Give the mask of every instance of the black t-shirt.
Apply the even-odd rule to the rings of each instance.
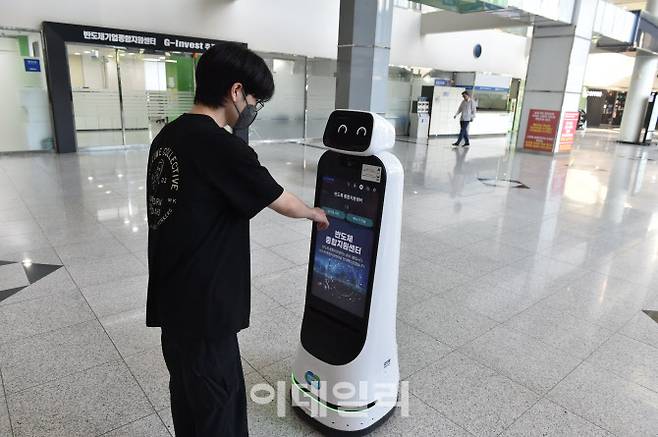
[[[163,128],[151,145],[147,171],[148,243],[149,276],[146,320],[147,326],[159,326],[173,335],[192,338],[216,338],[237,332],[249,326],[250,298],[250,265],[249,220],[281,195],[284,190],[259,162],[256,152],[240,139],[221,128],[207,115],[185,114]]]

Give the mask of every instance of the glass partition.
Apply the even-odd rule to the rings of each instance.
[[[306,138],[322,138],[326,122],[329,116],[335,107],[336,79],[336,75],[337,61],[332,59],[318,58],[309,58],[307,66],[308,75],[307,94],[307,106],[306,111],[307,115]]]
[[[409,119],[409,113],[411,108],[412,94],[412,81],[419,76],[413,74],[412,70],[405,67],[389,66],[388,95],[388,108],[386,113],[386,117],[390,122],[394,124],[397,135],[405,135],[408,133]]]
[[[0,100],[2,104],[2,117],[0,117],[0,152],[18,151],[51,150],[53,146],[52,124],[43,62],[41,36],[39,32],[29,32],[0,29],[0,89]]]
[[[170,52],[151,52],[76,44],[67,46],[69,59],[78,146],[82,149],[95,146],[149,144],[163,126],[191,108],[193,104],[195,84],[194,69],[199,55]],[[275,85],[275,96],[260,110],[257,118],[250,128],[250,141],[277,141],[322,138],[326,121],[335,107],[337,63],[335,59],[318,58],[259,52],[272,72]],[[390,66],[388,77],[388,106],[385,116],[395,127],[397,135],[407,135],[412,100],[420,96],[424,85],[432,85],[435,78],[451,78],[452,73],[406,66]],[[480,109],[511,110],[507,92],[478,90],[476,95]]]
[[[192,108],[194,96],[194,61],[191,54],[163,52],[151,53],[141,53],[137,51],[127,51],[119,50],[122,98],[126,144],[149,144],[164,125]]]
[[[142,50],[75,44],[67,44],[73,99],[77,142],[80,149],[103,146],[134,145],[148,145],[164,125],[192,108],[194,93],[194,60],[191,54],[162,52],[146,53]]]
[[[117,52],[114,48],[99,46],[76,44],[67,44],[68,56],[77,144],[79,149],[96,146],[123,145],[121,116],[118,79]]]
[[[305,58],[300,56],[292,56],[264,53],[259,53],[265,61],[273,74],[275,86],[275,93],[273,98],[260,110],[257,118],[250,128],[250,140],[254,141],[263,140],[277,140],[302,138],[304,134],[304,116],[306,75],[305,70]]]

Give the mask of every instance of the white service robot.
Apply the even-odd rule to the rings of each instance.
[[[382,117],[374,113],[348,110],[336,110],[330,115],[323,137],[324,145],[331,149],[323,154],[318,164],[315,205],[325,209],[331,226],[323,232],[313,228],[311,245],[305,307],[299,345],[291,376],[291,392],[293,407],[304,418],[309,420],[326,434],[366,434],[386,420],[394,410],[398,398],[399,372],[396,333],[396,316],[403,189],[403,169],[398,159],[387,150],[395,145],[394,127]]]

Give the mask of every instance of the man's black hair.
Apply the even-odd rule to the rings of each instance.
[[[470,97],[470,93],[468,91],[464,91],[463,93],[462,91],[462,96],[463,96],[465,95]]]
[[[230,42],[223,42],[215,45],[207,50],[201,57],[196,68],[196,89],[194,102],[213,108],[223,106],[233,84],[238,82],[243,85],[245,94],[250,94],[258,100],[265,101],[269,100],[274,94],[274,84],[272,74],[262,58],[241,44]]]

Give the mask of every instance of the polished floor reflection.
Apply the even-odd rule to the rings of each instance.
[[[658,148],[617,145],[611,132],[592,130],[578,138],[572,154],[555,158],[509,151],[504,138],[475,138],[470,149],[450,149],[450,139],[435,139],[417,144],[413,139],[401,138],[394,149],[406,171],[398,319],[398,337],[402,377],[410,383],[410,417],[393,416],[375,435],[526,436],[655,436],[658,429],[658,324],[655,315],[658,310]],[[146,268],[145,177],[146,149],[135,149],[60,156],[45,154],[0,157],[0,377],[0,436],[167,436],[172,434],[166,372],[159,347],[159,331],[144,327]],[[253,286],[252,326],[240,335],[247,384],[287,382],[300,327],[311,225],[264,212],[252,220]],[[316,164],[322,149],[286,142],[256,146],[262,160],[284,186],[310,202],[313,197]],[[250,428],[253,436],[304,436],[314,432],[285,409],[286,417],[277,417],[277,405],[249,403]],[[29,265],[50,265],[30,280]]]

